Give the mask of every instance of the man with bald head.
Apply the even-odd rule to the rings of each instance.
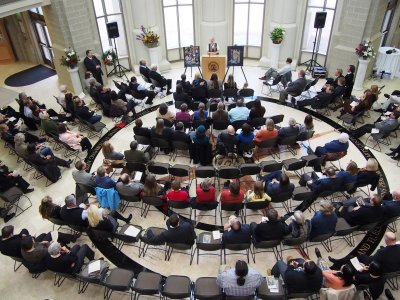
[[[225,230],[222,236],[222,240],[224,244],[233,244],[250,243],[251,239],[251,230],[250,225],[246,224],[241,224],[239,220],[237,218],[233,218],[228,223],[224,225],[224,230]]]
[[[138,142],[134,140],[130,144],[130,150],[128,150],[124,151],[124,156],[127,163],[143,163],[145,164],[149,162],[150,156],[148,152],[144,152],[140,150],[136,149],[138,148]]]
[[[392,192],[391,198],[393,199],[385,200],[382,205],[384,212],[384,218],[386,219],[393,218],[399,216],[400,216],[400,188],[397,189]]]
[[[226,155],[229,153],[234,152],[235,145],[237,145],[239,141],[237,136],[236,136],[234,127],[231,125],[229,125],[226,130],[222,131],[218,137],[217,144],[217,151],[219,155]]]
[[[116,189],[120,195],[133,196],[137,196],[143,189],[143,184],[139,182],[135,182],[131,180],[130,176],[125,173],[120,176],[120,180],[118,181],[116,185]]]

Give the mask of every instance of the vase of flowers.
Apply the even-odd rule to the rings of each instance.
[[[104,65],[108,66],[112,66],[114,65],[117,58],[117,56],[114,50],[115,49],[110,49],[104,52],[103,52],[102,56],[102,60],[104,64]]]
[[[280,26],[276,26],[270,33],[270,37],[273,43],[276,44],[281,44],[283,40],[285,34],[285,30]]]
[[[61,57],[60,62],[61,60],[61,65],[66,66],[69,68],[73,69],[78,66],[77,65],[80,60],[80,59],[76,52],[70,47],[67,49],[66,47],[64,50],[65,55]]]
[[[366,60],[369,58],[375,58],[376,54],[376,53],[372,45],[372,42],[370,41],[363,41],[362,44],[361,42],[357,48],[355,48],[355,52],[359,58]]]
[[[142,41],[145,46],[149,48],[154,48],[158,46],[159,44],[159,40],[160,36],[148,28],[145,28],[142,24],[141,29],[141,33],[137,35],[136,34],[136,39]]]

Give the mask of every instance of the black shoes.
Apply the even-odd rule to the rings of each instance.
[[[390,98],[390,95],[385,93],[384,96],[384,97],[389,98]]]
[[[333,263],[336,263],[338,261],[330,256],[328,256],[328,260]]]
[[[30,193],[34,191],[34,188],[29,188],[25,190],[24,193],[25,194],[26,194]]]
[[[317,248],[315,248],[315,253],[317,257],[318,258],[322,258],[322,256],[319,249]]]
[[[128,224],[129,224],[132,218],[132,214],[129,214],[128,219],[127,217],[125,221],[127,225]]]

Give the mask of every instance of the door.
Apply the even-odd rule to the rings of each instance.
[[[4,25],[4,21],[0,19],[0,64],[7,64],[15,62],[15,58],[11,44],[6,30]]]
[[[43,14],[41,7],[30,9],[30,15],[36,35],[38,44],[41,52],[44,63],[54,68],[54,63],[53,61],[54,57],[51,40],[48,31]]]

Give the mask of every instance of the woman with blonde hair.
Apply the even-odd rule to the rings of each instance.
[[[266,140],[277,138],[278,134],[278,130],[275,127],[274,121],[271,119],[267,119],[266,122],[265,128],[260,129],[262,130],[257,131],[255,136],[254,141],[257,143],[259,143]]]
[[[104,156],[105,159],[114,160],[122,160],[124,157],[124,155],[120,152],[115,151],[113,146],[109,141],[105,141],[107,142],[104,142],[102,148],[102,152]]]
[[[96,204],[91,204],[87,210],[89,226],[94,229],[98,230],[102,230],[112,232],[116,232],[119,225],[117,220],[124,220],[128,225],[132,218],[132,213],[126,218],[122,216],[122,215],[115,211],[108,212],[107,210],[100,208]]]
[[[292,221],[289,225],[289,229],[290,233],[289,235],[285,236],[285,239],[296,238],[302,238],[308,236],[309,222],[306,222],[305,217],[302,211],[296,210],[298,211],[295,211],[292,217],[291,216]]]
[[[352,183],[356,181],[357,179],[357,174],[359,170],[357,165],[354,161],[350,161],[347,166],[345,171],[343,170],[338,172],[336,175],[337,178],[342,178],[342,184],[344,185]]]
[[[236,82],[234,80],[233,74],[229,74],[227,80],[224,84],[224,89],[236,89],[236,90],[238,89],[237,86]]]
[[[254,186],[253,191],[249,190],[248,190],[247,194],[246,199],[247,202],[266,201],[271,201],[271,197],[264,191],[264,182],[259,180],[254,183]],[[267,212],[270,207],[271,209],[271,204],[269,204],[267,208],[261,210],[263,216],[267,216]]]
[[[309,236],[310,240],[317,236],[330,233],[334,234],[335,230],[337,221],[337,216],[334,210],[332,203],[328,200],[320,200],[320,209],[314,215],[311,219],[311,230]]]
[[[357,175],[356,186],[355,188],[359,187],[363,187],[369,185],[371,185],[370,190],[373,191],[375,190],[379,182],[380,174],[378,173],[379,167],[377,160],[373,158],[368,158],[367,162],[365,167],[360,169]]]

